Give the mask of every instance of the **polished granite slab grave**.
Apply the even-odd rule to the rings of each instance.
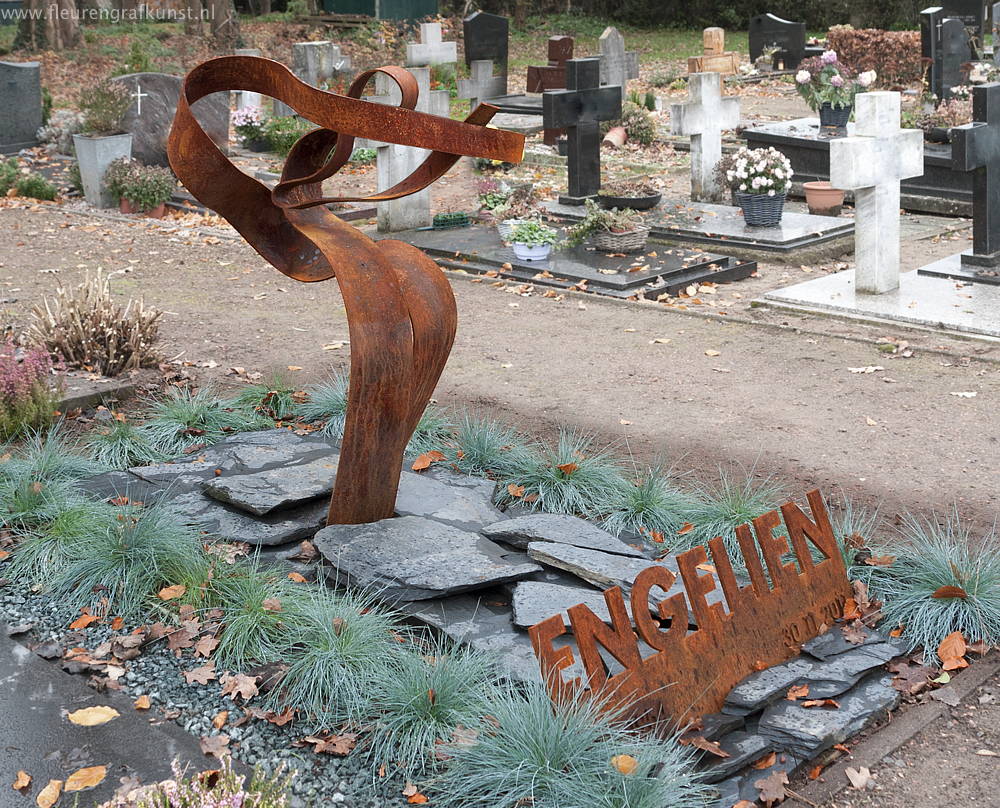
[[[853,244],[853,220],[839,217],[818,216],[786,210],[780,223],[774,227],[748,227],[745,223],[740,209],[732,206],[667,199],[651,210],[643,213],[643,222],[651,228],[651,238],[674,242],[691,243],[706,247],[710,245],[722,251],[748,252],[787,255],[797,250],[816,248],[822,246],[851,248]],[[582,208],[551,203],[546,206],[550,214],[569,220],[579,220],[583,215]]]
[[[901,323],[924,329],[953,332],[990,339],[1000,339],[1000,286],[978,283],[970,283],[919,274],[916,270],[901,274],[899,290],[879,295],[859,294],[854,291],[854,270],[848,270],[766,293],[759,302],[772,306],[800,311],[826,313],[847,318],[884,323]]]
[[[392,238],[403,240],[425,251],[446,268],[541,285],[582,290],[624,299],[642,297],[654,299],[663,294],[673,295],[696,283],[737,281],[748,277],[756,271],[756,263],[690,249],[674,248],[650,244],[645,251],[630,255],[608,254],[581,247],[555,251],[544,261],[525,261],[517,258],[512,249],[504,244],[493,226],[471,226],[452,230],[417,230],[391,234]]]
[[[924,142],[924,172],[922,176],[903,180],[901,184],[901,204],[904,209],[955,215],[972,215],[972,174],[951,170],[952,144]],[[789,121],[761,123],[744,129],[742,133],[750,148],[774,147],[791,160],[796,184],[806,182],[830,179],[830,140],[843,134],[832,136],[820,131],[818,118],[802,118]],[[845,134],[854,134],[854,123],[849,123]]]

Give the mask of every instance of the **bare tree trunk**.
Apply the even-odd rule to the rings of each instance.
[[[74,0],[24,0],[22,8],[25,13],[20,21],[14,47],[37,51],[45,49],[56,51],[74,47],[80,43],[79,21]]]
[[[204,31],[202,15],[204,6],[201,0],[185,0],[184,34],[191,36],[202,36]]]
[[[240,41],[240,35],[239,22],[233,0],[207,0],[210,18],[211,35],[219,48],[231,51],[237,47]]]

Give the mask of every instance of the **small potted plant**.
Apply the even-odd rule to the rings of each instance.
[[[491,211],[493,216],[497,223],[497,230],[502,240],[508,242],[512,240],[512,233],[518,224],[535,216],[536,212],[537,198],[535,189],[532,183],[513,189],[505,203]]]
[[[802,61],[795,77],[796,85],[799,93],[811,108],[819,113],[821,128],[835,130],[845,128],[852,114],[855,95],[866,90],[873,85],[877,75],[873,69],[856,75],[853,69],[839,62],[836,51],[826,50],[821,55]]]
[[[662,192],[647,179],[643,178],[637,179],[623,179],[610,182],[603,186],[598,193],[597,200],[601,207],[608,209],[613,208],[639,210],[649,210],[661,202]]]
[[[115,159],[131,156],[132,134],[122,132],[122,122],[132,100],[126,85],[106,80],[82,93],[79,106],[83,117],[79,133],[73,134],[73,141],[79,165],[84,194],[87,202],[96,207],[106,208],[114,206],[114,198],[104,183],[104,176],[109,166]]]
[[[972,103],[971,94],[960,94],[942,102],[931,111],[917,117],[915,121],[917,127],[923,130],[925,140],[932,143],[949,143],[951,139],[951,128],[972,122]]]
[[[637,252],[644,249],[651,229],[642,223],[641,215],[631,208],[616,209],[602,209],[592,199],[585,202],[585,217],[569,231],[569,243],[578,245],[589,239],[591,245],[599,251],[613,253]]]
[[[477,199],[479,206],[479,218],[485,221],[492,220],[496,211],[504,209],[509,201],[513,191],[506,182],[490,177],[484,177],[477,182]]]
[[[552,246],[558,239],[557,231],[536,219],[523,220],[514,227],[511,237],[513,251],[518,259],[526,261],[538,261],[547,259],[551,251]]]
[[[117,160],[109,167],[105,180],[112,193],[119,198],[119,209],[125,214],[140,213],[152,218],[162,218],[165,212],[165,204],[170,198],[176,187],[176,180],[169,169],[157,166],[146,166],[127,158]]]
[[[269,148],[269,143],[264,131],[264,120],[261,108],[257,106],[248,106],[236,111],[232,116],[233,128],[243,147],[254,152],[266,152]]]
[[[755,68],[760,72],[773,72],[775,68],[775,59],[777,54],[781,51],[781,47],[777,45],[770,45],[762,48],[761,53],[754,62]]]
[[[742,208],[746,226],[765,227],[776,226],[782,218],[784,204],[793,173],[789,159],[772,147],[755,149],[743,147],[733,156],[731,168],[726,171],[726,181],[733,192],[736,204]]]

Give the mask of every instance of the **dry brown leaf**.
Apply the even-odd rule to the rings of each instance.
[[[941,660],[943,669],[947,671],[961,669],[969,666],[964,657],[968,649],[965,639],[961,631],[954,631],[943,639],[937,650],[938,655]]]
[[[689,745],[707,752],[721,758],[727,758],[731,755],[723,750],[718,742],[707,740],[703,735],[695,733],[686,733],[681,735],[678,742],[682,745]]]
[[[319,754],[324,753],[342,757],[347,755],[355,748],[358,735],[353,733],[347,733],[340,735],[325,734],[316,736],[308,736],[303,739],[305,743],[312,744],[314,753]]]
[[[277,613],[282,611],[282,605],[280,599],[271,597],[273,598],[267,598],[262,601],[262,608],[266,611]]]
[[[194,645],[195,654],[204,657],[208,658],[219,644],[219,640],[215,636],[209,635],[203,635]]]
[[[413,783],[407,782],[401,792],[402,796],[407,797],[413,796],[418,793],[418,789]]]
[[[577,463],[573,462],[557,465],[556,468],[564,474],[568,476],[572,475],[579,467]]]
[[[770,768],[777,762],[777,756],[776,752],[772,751],[751,765],[755,769],[762,770]]]
[[[214,662],[208,662],[206,664],[188,671],[184,671],[182,675],[188,684],[206,684],[216,679],[214,666]]]
[[[860,790],[865,789],[872,778],[870,770],[865,767],[860,767],[856,769],[849,767],[845,769],[845,773],[853,788]]]
[[[683,535],[687,533],[693,531],[694,527],[693,523],[685,522],[680,529],[677,530],[677,535]]]
[[[716,350],[710,349],[705,351],[705,355],[709,357],[718,357],[722,353]]]
[[[86,612],[69,624],[69,628],[75,630],[84,629],[91,625],[92,623],[97,622],[101,619],[99,616],[93,615]]]
[[[809,694],[809,685],[807,684],[792,686],[787,692],[786,699],[791,701],[795,701],[799,699],[805,699]]]
[[[937,599],[949,599],[954,598],[963,599],[967,599],[968,596],[965,590],[960,587],[951,585],[947,585],[939,588],[933,593],[931,597]]]
[[[754,782],[754,786],[758,789],[760,801],[769,808],[775,804],[784,801],[786,796],[785,785],[789,782],[786,772],[780,769],[776,769],[766,777]]]
[[[62,780],[51,779],[48,783],[36,797],[36,803],[39,808],[52,808],[59,799],[62,792],[63,784]]]
[[[622,775],[630,775],[634,773],[638,766],[638,762],[635,757],[627,754],[621,754],[611,757],[611,763]]]
[[[508,484],[507,488],[509,495],[515,498],[520,498],[524,496],[525,492],[525,486],[512,483]]]
[[[810,780],[814,780],[818,779],[821,775],[824,768],[822,764],[818,764],[810,769],[808,773],[808,777]]]
[[[290,580],[297,583],[306,583],[307,579],[300,573],[292,571],[286,576]]]
[[[179,584],[165,587],[157,593],[159,598],[164,601],[168,601],[182,597],[186,592],[186,586]]]
[[[134,702],[134,706],[136,710],[148,710],[151,706],[151,698],[147,695],[143,694],[136,698]]]
[[[419,471],[427,469],[435,462],[440,462],[446,460],[445,456],[442,452],[435,450],[431,450],[420,455],[415,459],[411,466],[412,471]]]
[[[200,740],[200,747],[202,752],[207,756],[214,756],[220,759],[226,755],[230,739],[227,735],[220,734],[213,736],[203,736]]]
[[[257,677],[239,673],[234,675],[227,672],[219,680],[222,687],[222,695],[229,695],[235,699],[236,696],[240,696],[246,701],[258,694]]]
[[[29,789],[32,781],[32,776],[23,770],[19,770],[12,786],[13,789],[22,793],[23,794]]]
[[[107,771],[106,766],[100,765],[80,769],[72,773],[65,782],[64,791],[68,793],[95,787],[105,780]]]
[[[835,700],[831,698],[826,698],[824,699],[817,699],[802,701],[801,706],[805,708],[810,708],[819,707],[827,709],[839,709],[840,707],[839,703]]]
[[[407,802],[411,804],[424,804],[429,801],[427,796],[421,793],[417,793],[412,795],[408,798]]]
[[[68,719],[73,723],[79,726],[86,726],[90,727],[104,724],[120,716],[120,714],[117,710],[109,706],[94,706],[77,710],[68,714]]]
[[[228,721],[229,714],[229,710],[223,710],[215,715],[212,721],[212,726],[217,730],[221,729]]]

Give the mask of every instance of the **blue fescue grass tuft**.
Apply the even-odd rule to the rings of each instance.
[[[459,420],[451,445],[443,450],[450,462],[462,472],[471,476],[484,476],[493,479],[502,479],[513,476],[517,471],[528,464],[531,458],[531,449],[515,429],[495,418],[474,416],[467,412]]]
[[[110,425],[95,428],[88,436],[85,444],[91,460],[105,467],[113,469],[123,469],[152,464],[166,459],[166,455],[154,448],[143,430],[127,422],[115,419]]]
[[[292,417],[296,410],[296,388],[280,374],[275,373],[263,383],[249,384],[242,388],[233,399],[237,406],[268,420],[284,420]]]
[[[46,430],[36,430],[29,433],[23,445],[17,449],[8,444],[3,451],[3,456],[0,460],[0,478],[21,478],[30,477],[37,481],[68,481],[82,479],[105,471],[105,467],[77,453],[66,439],[60,422]]]
[[[307,396],[305,400],[297,404],[294,413],[305,421],[314,422],[325,421],[320,433],[336,439],[342,438],[348,402],[349,379],[346,373],[335,372],[326,381],[306,387],[304,391]]]
[[[196,444],[212,444],[233,433],[268,428],[273,422],[231,400],[217,398],[209,388],[203,388],[194,394],[188,390],[171,389],[165,398],[157,401],[150,407],[150,419],[141,427],[151,446],[170,457],[178,456],[187,448]]]
[[[937,662],[937,649],[944,637],[959,630],[970,643],[981,640],[992,646],[1000,642],[1000,541],[994,528],[977,538],[954,510],[941,524],[935,519],[923,519],[910,515],[904,518],[901,543],[896,548],[896,559],[891,565],[872,568],[869,584],[872,595],[883,601],[884,624],[888,627],[903,626],[903,636],[912,648],[923,647],[926,661]],[[934,597],[934,593],[946,587],[957,587],[966,597]]]
[[[634,534],[642,536],[645,541],[661,544],[673,539],[684,522],[683,514],[692,506],[691,497],[679,488],[669,471],[658,467],[648,469],[640,480],[624,486],[619,497],[603,521],[604,528],[615,535]]]
[[[0,526],[18,530],[27,530],[45,525],[71,506],[81,501],[82,497],[74,481],[62,479],[41,479],[23,469],[20,473],[0,477]]]
[[[597,448],[592,437],[578,432],[562,430],[555,447],[543,447],[539,452],[530,454],[522,465],[501,481],[498,497],[501,506],[519,502],[529,505],[532,510],[597,517],[610,511],[628,483],[623,477],[621,465],[612,456],[607,448]],[[512,486],[520,495],[512,494]]]
[[[321,590],[310,592],[293,629],[285,633],[286,643],[279,658],[289,666],[278,688],[271,695],[269,705],[276,710],[292,707],[302,712],[315,729],[331,728],[346,722],[357,723],[372,717],[375,690],[397,668],[402,649],[397,637],[399,629],[393,616],[364,593]]]
[[[406,456],[415,456],[433,450],[441,451],[447,448],[453,439],[453,432],[454,426],[450,415],[443,409],[433,404],[429,404],[423,412],[411,437],[406,449]]]
[[[481,652],[437,641],[422,649],[423,653],[406,653],[401,655],[397,666],[388,671],[389,676],[376,687],[376,699],[380,714],[373,724],[369,755],[375,765],[395,766],[408,776],[417,776],[438,766],[443,753],[466,730],[478,724],[489,711],[489,698],[498,683],[498,675],[492,660]]]
[[[693,808],[704,805],[706,793],[690,766],[691,755],[672,741],[658,741],[635,732],[615,709],[602,710],[600,702],[583,697],[554,704],[541,684],[530,684],[523,691],[512,686],[500,689],[493,699],[488,718],[478,725],[475,742],[454,746],[450,763],[433,785],[435,804],[448,808],[516,808],[527,805],[537,808],[579,808],[597,806],[612,808]],[[636,770],[625,776],[612,763],[619,754],[635,758]]]

